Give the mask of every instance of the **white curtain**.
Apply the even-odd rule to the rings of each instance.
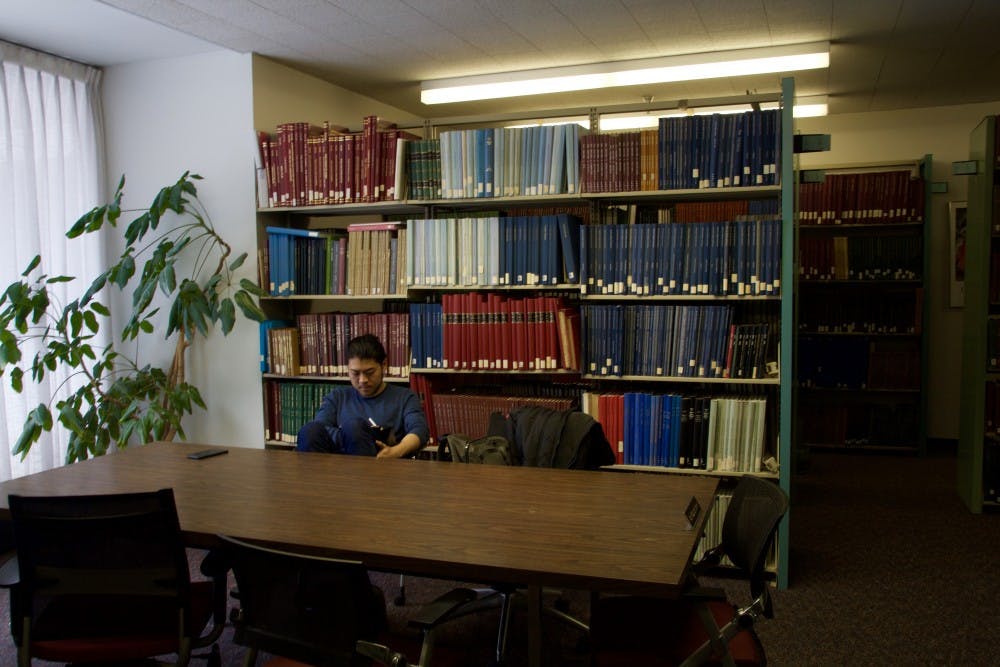
[[[104,143],[100,96],[101,70],[0,41],[0,230],[0,291],[17,279],[35,255],[41,254],[45,274],[76,276],[76,281],[54,285],[63,289],[57,295],[60,305],[81,295],[92,278],[104,269],[105,259],[99,235],[93,234],[72,240],[65,238],[65,232],[82,214],[104,201]],[[61,465],[65,460],[67,435],[58,427],[51,433],[44,433],[24,461],[10,453],[20,434],[26,414],[42,401],[53,406],[67,377],[48,375],[42,385],[34,385],[27,373],[23,394],[14,393],[5,374],[0,395],[0,481]],[[109,342],[97,340],[94,345],[99,349]],[[32,359],[35,350],[24,350],[25,356]]]

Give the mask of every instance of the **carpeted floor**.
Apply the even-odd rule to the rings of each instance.
[[[1000,664],[1000,618],[995,609],[1000,599],[1000,514],[971,515],[955,493],[956,466],[953,455],[932,454],[924,458],[861,455],[813,454],[809,469],[794,478],[792,503],[790,588],[776,593],[776,620],[761,626],[760,633],[772,665],[944,665],[983,666]]]
[[[1000,600],[1000,514],[971,515],[954,493],[955,461],[949,454],[918,458],[820,453],[811,455],[809,468],[796,476],[793,484],[790,589],[774,593],[776,618],[758,627],[772,666],[962,665],[1000,665],[1000,617],[994,609]],[[453,624],[441,636],[442,656],[455,665],[487,665],[491,654],[497,617],[494,612]],[[406,633],[406,619],[421,605],[452,586],[451,582],[406,577],[407,605],[397,608],[392,601],[398,592],[399,576],[375,573],[372,579],[386,592],[391,626],[397,631]],[[588,663],[574,633],[548,620],[545,631],[546,665],[577,667]],[[511,634],[509,665],[525,664],[524,614],[515,614]],[[228,629],[221,643],[224,666],[241,664],[242,650],[232,645]],[[15,664],[10,637],[0,643],[0,667]],[[570,593],[571,611],[585,618],[587,595]],[[0,621],[7,622],[6,591],[0,598]],[[743,588],[732,582],[720,582],[737,597]]]

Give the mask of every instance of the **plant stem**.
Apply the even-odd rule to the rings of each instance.
[[[182,333],[178,338],[172,362],[168,374],[166,383],[168,390],[167,396],[163,398],[163,407],[169,410],[169,389],[172,389],[185,381],[185,355],[186,349],[190,344]],[[176,430],[173,426],[169,426],[163,437],[167,441],[172,441],[176,434]]]

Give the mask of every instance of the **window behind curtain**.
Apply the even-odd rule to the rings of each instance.
[[[47,274],[76,276],[76,281],[54,285],[59,306],[81,296],[93,277],[102,271],[106,262],[98,233],[69,241],[64,234],[81,215],[103,201],[103,135],[100,105],[100,70],[0,41],[0,245],[0,291],[17,279],[35,255],[42,255],[42,269]],[[65,393],[59,386],[71,386],[73,379],[50,373],[42,385],[34,385],[26,375],[24,390],[20,395],[11,390],[5,374],[0,393],[0,481],[61,465],[65,460],[67,436],[58,425],[51,433],[44,433],[23,462],[11,454],[27,413],[42,401],[54,406],[56,398]],[[26,358],[33,358],[36,350],[22,349]],[[101,348],[110,341],[94,340],[94,347]]]

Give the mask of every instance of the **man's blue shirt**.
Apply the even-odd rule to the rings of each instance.
[[[339,443],[344,453],[368,454],[373,455],[377,453],[366,427],[369,418],[380,426],[390,428],[394,436],[394,442],[398,442],[408,434],[415,434],[423,445],[429,438],[429,428],[418,397],[408,388],[387,383],[384,390],[374,397],[365,398],[352,386],[339,387],[325,396],[314,420],[322,423],[335,443]]]

